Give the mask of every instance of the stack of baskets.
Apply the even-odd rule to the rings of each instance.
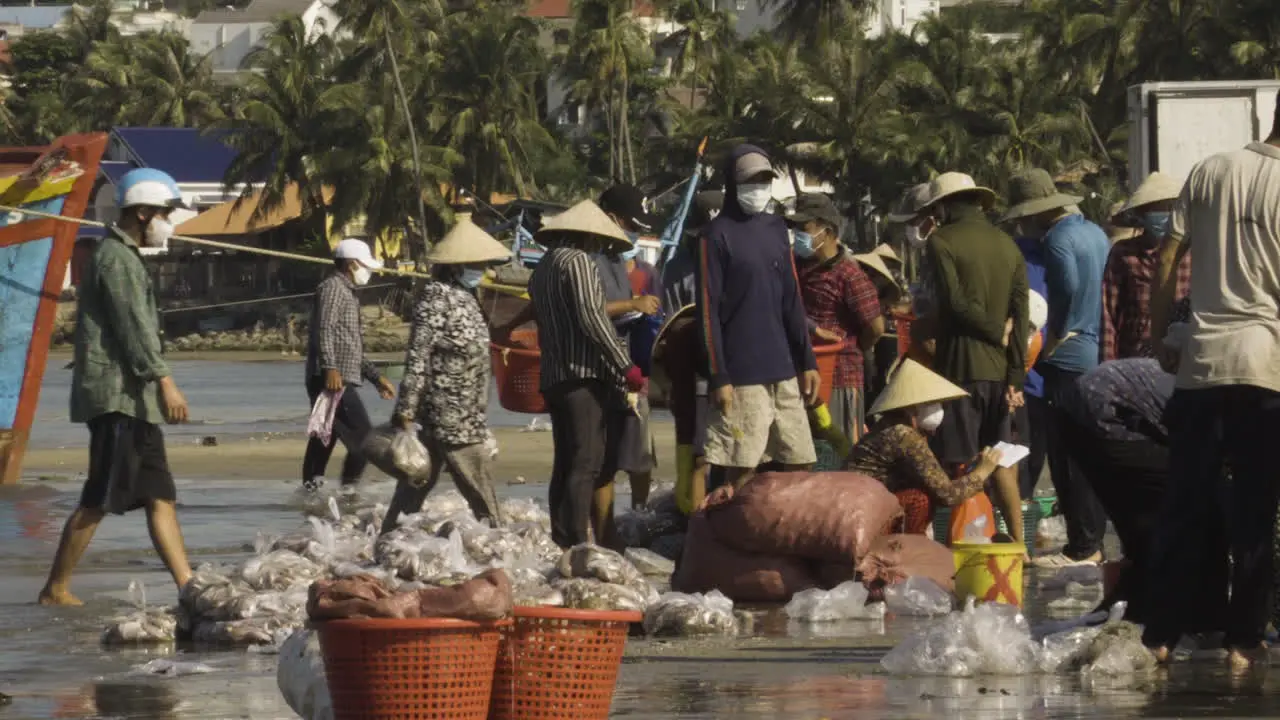
[[[1034,555],[1037,530],[1041,514],[1041,503],[1033,501],[1029,502],[1024,501],[1022,505],[1024,541],[1029,555]],[[938,508],[935,512],[933,521],[934,537],[937,542],[946,545],[951,545],[948,541],[951,519],[951,508]],[[995,513],[997,532],[1008,533],[1008,526],[997,507]]]
[[[380,720],[423,718],[450,720],[558,720],[607,718],[630,625],[641,620],[640,613],[579,611],[554,608],[516,608],[514,618],[487,624],[448,619],[386,620],[339,620],[317,623],[335,720]]]

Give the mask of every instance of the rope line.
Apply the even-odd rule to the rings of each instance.
[[[326,265],[332,265],[332,259],[328,259],[268,249],[178,235],[173,235],[172,239],[192,244],[221,249]],[[18,207],[0,205],[0,211],[4,211],[92,227],[107,228],[107,224],[90,220]],[[430,278],[427,274],[388,268],[373,269],[373,272],[389,275],[420,278]],[[12,222],[8,225],[17,224]]]

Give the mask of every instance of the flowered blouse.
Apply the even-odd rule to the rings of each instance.
[[[924,435],[908,425],[895,424],[871,430],[854,448],[846,464],[846,469],[878,479],[893,493],[911,489],[923,490],[936,502],[951,508],[983,490],[986,480],[973,472],[954,480],[948,476],[931,450]]]
[[[396,416],[410,416],[423,426],[427,436],[449,445],[466,445],[486,442],[487,436],[486,412],[490,379],[489,334],[487,324],[475,296],[461,287],[446,282],[430,281],[423,288],[416,303],[406,361],[406,369],[395,411]]]

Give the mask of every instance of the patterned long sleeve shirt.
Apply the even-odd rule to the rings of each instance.
[[[625,388],[624,376],[631,366],[630,359],[606,313],[605,294],[595,262],[585,252],[567,247],[557,247],[546,253],[538,263],[529,281],[529,293],[534,308],[541,354],[541,391],[546,391],[565,382],[596,378],[623,393]]]
[[[1150,304],[1158,262],[1160,241],[1145,235],[1116,243],[1111,249],[1103,276],[1103,301],[1101,361],[1140,357],[1154,357],[1154,347],[1150,336],[1151,314]],[[1191,273],[1191,252],[1186,252],[1177,269],[1177,284],[1175,300],[1187,297],[1190,291]]]
[[[490,371],[488,327],[478,302],[471,292],[452,284],[432,280],[423,287],[415,306],[411,334],[406,359],[406,369],[395,410],[396,416],[413,417],[433,439],[448,445],[468,445],[486,442],[487,434],[486,414]]]
[[[331,369],[339,371],[346,385],[360,386],[365,379],[376,383],[381,376],[377,368],[364,354],[363,327],[359,303],[354,292],[354,282],[343,273],[333,272],[317,286],[310,324],[307,363],[308,378]]]
[[[846,464],[846,469],[880,480],[892,493],[913,489],[925,491],[931,498],[945,506],[953,507],[984,489],[985,478],[974,472],[957,479],[949,477],[929,447],[927,439],[918,431],[906,425],[896,424],[874,430],[855,446]]]

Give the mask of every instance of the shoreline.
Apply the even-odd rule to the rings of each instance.
[[[296,479],[301,482],[300,472],[307,441],[305,437],[293,434],[238,437],[207,447],[196,441],[167,440],[166,449],[170,467],[176,478],[194,480],[201,479],[275,481]],[[491,429],[501,451],[491,466],[495,485],[545,484],[550,480],[554,449],[551,432],[499,427]],[[74,447],[28,449],[23,460],[22,483],[61,483],[82,481],[87,468],[88,438],[86,434],[83,445]],[[673,480],[675,451],[673,422],[656,420],[651,423],[658,462],[654,480]],[[346,455],[344,447],[339,442],[328,465],[330,476],[338,472]],[[370,465],[365,479],[385,478],[384,474]],[[327,477],[332,483],[337,477]]]
[[[175,361],[198,362],[275,363],[297,363],[304,362],[306,358],[305,354],[284,354],[277,350],[211,350],[209,351],[166,351],[165,356],[166,360]],[[367,352],[367,358],[377,362],[404,362],[404,352]],[[48,359],[69,362],[73,359],[73,350],[69,345],[49,349]]]

